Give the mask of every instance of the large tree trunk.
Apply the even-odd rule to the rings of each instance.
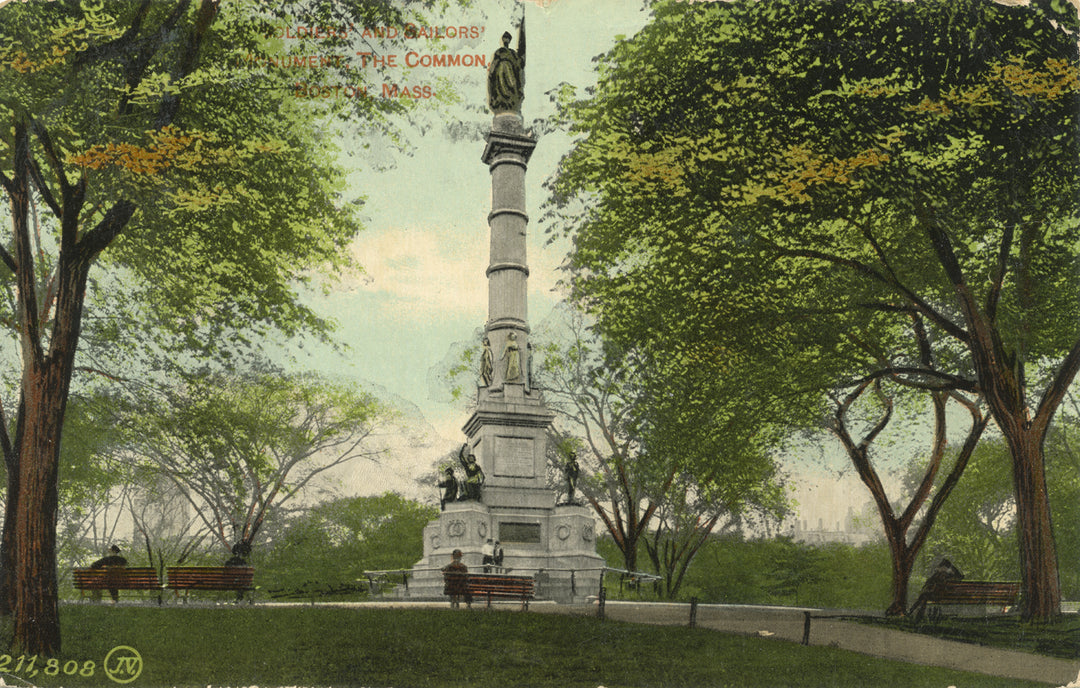
[[[890,558],[892,571],[891,590],[891,601],[885,612],[886,616],[906,616],[910,576],[914,558],[913,553],[907,546],[906,531],[896,520],[888,519],[885,524],[885,528],[890,551]]]
[[[89,266],[127,224],[135,210],[131,201],[118,200],[94,229],[80,225],[87,180],[83,175],[74,185],[63,168],[63,160],[42,123],[15,118],[12,179],[3,179],[12,212],[13,254],[0,251],[4,264],[16,275],[18,322],[20,328],[23,372],[21,396],[14,441],[7,442],[8,427],[3,428],[9,491],[0,551],[0,610],[9,602],[15,617],[15,645],[25,654],[56,656],[60,649],[56,561],[57,476],[62,427],[81,323]],[[30,177],[60,223],[57,287],[51,320],[49,297],[39,298],[34,249],[29,225]],[[191,30],[182,41],[172,78],[181,79],[194,69],[202,42],[217,15],[219,0],[201,0]],[[137,57],[125,59],[129,87],[136,88],[145,76],[149,60],[143,60],[144,50],[159,51],[164,44],[138,35],[145,12],[138,12],[128,33],[108,46],[119,54],[142,43]],[[169,96],[161,101],[156,125],[159,129],[171,123],[178,112],[180,96]],[[180,1],[163,26],[172,31],[183,18],[190,3]],[[52,189],[35,162],[43,157],[55,178],[56,189]],[[32,127],[44,156],[32,156],[29,131]],[[105,59],[106,51],[92,59]]]
[[[13,533],[15,561],[14,611],[15,615],[15,642],[21,652],[46,656],[57,656],[60,650],[56,558],[57,478],[59,445],[67,383],[56,365],[48,365],[45,369],[28,371],[24,380],[26,399],[26,427],[21,448],[18,500],[21,508],[16,511]]]
[[[15,564],[14,543],[14,525],[18,508],[19,484],[19,470],[18,461],[14,458],[16,452],[12,449],[12,458],[6,461],[7,476],[6,483],[6,497],[4,523],[0,537],[0,615],[7,616],[12,614],[15,606],[14,597]]]
[[[1021,616],[1025,620],[1045,621],[1060,613],[1060,591],[1055,543],[1053,537],[1049,503],[1046,487],[1043,444],[1050,423],[1080,367],[1080,341],[1076,342],[1059,365],[1033,413],[1028,401],[1024,370],[1024,341],[1017,342],[1015,350],[1007,351],[994,317],[996,307],[982,311],[965,279],[947,233],[933,219],[923,218],[928,235],[953,286],[967,327],[965,339],[980,386],[992,415],[1011,449],[1019,535],[1022,578]],[[1027,261],[1021,260],[1016,280],[1024,284],[1030,277]],[[1021,251],[1036,227],[1025,224],[1022,228]],[[1011,232],[1006,232],[1002,240],[1002,256],[1011,248]],[[1003,262],[998,283],[1005,274]],[[1023,288],[1020,297],[1025,298]]]
[[[43,357],[35,342],[24,341],[24,366],[20,423],[18,504],[12,534],[14,559],[14,640],[20,652],[45,656],[58,656],[60,649],[56,555],[56,526],[58,503],[58,470],[63,423],[79,334],[89,265],[75,257],[63,256],[58,273],[59,283],[49,353]]]
[[[990,393],[986,395],[990,410],[1010,449],[1016,502],[1021,572],[1021,616],[1024,620],[1046,621],[1059,614],[1061,600],[1057,558],[1046,482],[1043,446],[1050,422],[1075,373],[1078,358],[1076,348],[1061,365],[1033,415],[1026,402],[1023,376],[1009,366],[996,339],[982,328],[973,328],[979,336],[973,337],[971,348],[980,382]]]
[[[4,458],[15,477],[14,493],[10,495],[3,536],[7,591],[15,618],[13,642],[19,652],[29,655],[58,656],[60,648],[56,560],[56,525],[58,501],[58,467],[63,421],[79,335],[90,262],[97,254],[96,241],[105,246],[131,216],[129,203],[110,210],[98,228],[89,233],[88,247],[78,246],[79,215],[84,201],[85,183],[71,185],[62,180],[60,211],[61,237],[56,279],[55,301],[39,300],[29,219],[29,132],[24,123],[16,122],[15,173],[9,185],[13,217],[14,255],[11,259],[16,271],[18,317],[22,363],[21,395],[15,437]],[[49,156],[55,157],[46,134],[39,133]]]
[[[1005,434],[1013,455],[1013,475],[1016,499],[1022,587],[1021,616],[1025,620],[1048,620],[1060,612],[1061,599],[1057,557],[1045,476],[1043,444],[1046,435],[1025,427],[1016,432]]]

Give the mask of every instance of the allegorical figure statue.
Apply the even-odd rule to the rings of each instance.
[[[525,31],[524,16],[519,27],[517,51],[508,47],[513,36],[507,31],[502,36],[502,46],[495,51],[488,72],[488,101],[490,109],[495,113],[506,112],[519,112],[523,98],[525,58]]]
[[[483,346],[480,369],[481,380],[484,386],[490,386],[492,381],[493,369],[493,356],[489,339],[486,337],[483,338]]]
[[[463,500],[470,500],[481,501],[481,488],[484,482],[485,477],[481,467],[477,462],[468,444],[464,444],[459,452],[459,460],[465,472],[465,479],[463,483],[464,491],[464,495],[460,498]]]
[[[500,360],[506,360],[506,366],[504,380],[506,382],[520,382],[522,375],[520,348],[517,342],[516,334],[512,332],[507,335],[507,342],[503,353]]]
[[[580,473],[580,469],[575,452],[571,452],[568,457],[563,467],[563,470],[567,486],[567,494],[566,503],[571,504],[575,503],[574,496],[578,479]]]
[[[440,510],[445,510],[445,503],[456,501],[458,494],[458,484],[452,466],[446,466],[443,475],[442,479],[438,481],[437,486],[443,490],[440,502]]]

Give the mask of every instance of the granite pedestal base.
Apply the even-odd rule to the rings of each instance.
[[[421,599],[442,598],[443,582],[441,568],[450,563],[452,550],[461,549],[465,563],[471,572],[483,572],[483,548],[488,538],[499,540],[504,552],[502,571],[519,575],[534,575],[537,581],[536,599],[551,600],[561,603],[578,603],[598,593],[604,561],[595,551],[595,527],[591,512],[587,507],[574,505],[554,506],[543,508],[492,506],[473,501],[449,503],[438,519],[429,524],[424,530],[424,557],[414,565],[408,591],[398,588],[398,595]]]

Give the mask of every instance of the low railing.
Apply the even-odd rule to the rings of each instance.
[[[604,579],[607,574],[618,574],[620,583],[620,595],[626,585],[637,586],[644,582],[658,583],[663,580],[661,576],[648,573],[604,566],[600,567],[572,568],[512,568],[515,575],[528,575],[570,573],[571,594],[577,594],[577,575],[600,571],[599,594],[604,595]],[[367,581],[369,594],[373,597],[380,593],[382,584],[402,585],[406,592],[409,588],[409,578],[413,573],[428,572],[442,572],[440,567],[422,568],[396,569],[364,571],[365,579],[358,579],[358,583]]]

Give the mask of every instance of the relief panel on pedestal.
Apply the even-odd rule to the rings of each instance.
[[[495,476],[530,478],[534,476],[534,441],[532,437],[495,436],[494,472]]]
[[[537,523],[515,522],[499,522],[498,527],[498,538],[501,543],[505,544],[509,543],[514,544],[542,544],[541,524]]]

